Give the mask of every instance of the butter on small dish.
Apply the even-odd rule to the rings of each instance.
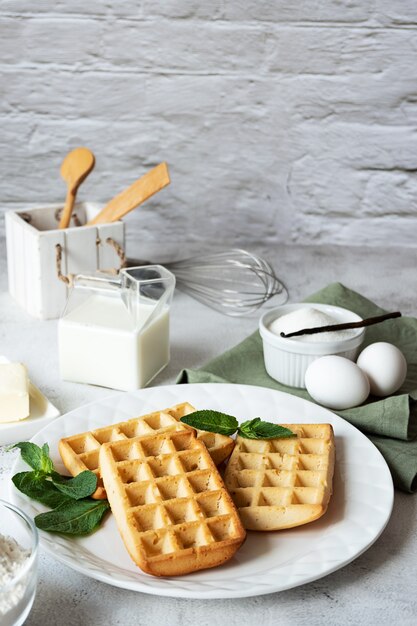
[[[0,410],[0,441],[0,445],[8,445],[19,441],[28,440],[35,435],[38,431],[60,415],[60,412],[42,392],[40,391],[29,378],[28,382],[29,404],[29,415],[24,418],[11,420],[9,415],[6,422],[1,416],[5,410]],[[0,355],[0,368],[11,363],[5,356]],[[4,406],[4,402],[2,402],[0,392],[0,405]],[[4,381],[0,388],[4,391]],[[7,390],[11,389],[6,387]]]
[[[30,412],[29,383],[26,366],[21,363],[6,363],[0,365],[0,423],[19,421],[29,417]]]

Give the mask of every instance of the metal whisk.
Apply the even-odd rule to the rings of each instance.
[[[278,278],[270,264],[260,257],[241,249],[234,249],[227,251],[196,256],[182,260],[162,264],[175,274],[178,288],[187,293],[204,304],[220,312],[230,316],[241,316],[249,314],[256,310],[274,296],[282,294],[281,304],[287,300],[288,294],[286,287]],[[130,259],[128,265],[143,265],[148,262]]]

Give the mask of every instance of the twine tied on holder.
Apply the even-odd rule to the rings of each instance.
[[[71,219],[73,222],[74,226],[78,227],[83,225],[78,216],[76,212],[72,212]],[[54,216],[58,224],[61,220],[61,216],[63,212],[63,207],[56,209]]]
[[[119,268],[112,268],[108,270],[100,270],[100,271],[114,275],[118,274],[120,270],[127,266],[127,261],[126,254],[123,247],[109,236],[104,242],[112,247],[120,260],[120,264]],[[62,273],[62,248],[61,244],[56,244],[55,248],[56,250],[56,262],[57,278],[69,286],[72,286],[75,274],[70,274],[66,275]],[[97,246],[101,244],[101,239],[97,236],[96,243]]]

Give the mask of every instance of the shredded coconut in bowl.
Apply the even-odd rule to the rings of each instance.
[[[2,617],[15,606],[21,600],[24,595],[26,587],[21,581],[14,586],[6,591],[8,592],[3,592],[2,588],[9,584],[18,573],[26,560],[31,554],[30,550],[25,549],[11,537],[0,534],[0,623]]]
[[[311,307],[305,307],[294,311],[276,319],[270,324],[269,329],[271,332],[279,336],[281,332],[290,333],[309,328],[320,327],[340,323],[345,320],[337,319],[324,312]],[[357,331],[353,329],[346,329],[348,330],[331,331],[309,335],[303,335],[290,338],[291,341],[299,341],[312,343],[345,340],[354,336]]]

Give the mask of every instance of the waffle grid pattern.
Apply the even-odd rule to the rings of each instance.
[[[151,437],[111,443],[101,446],[100,461],[104,482],[111,506],[127,549],[136,563],[147,572],[159,575],[174,575],[218,565],[231,557],[243,541],[245,534],[234,505],[206,448],[194,435],[193,431],[177,431]]]
[[[226,470],[225,481],[244,523],[246,528],[254,530],[274,530],[291,527],[312,521],[325,512],[331,493],[334,458],[334,448],[332,427],[328,424],[290,425],[283,425],[297,434],[297,438],[265,440],[252,440],[238,437],[236,445]]]
[[[153,435],[170,432],[189,430],[188,426],[179,421],[181,417],[195,411],[194,407],[188,403],[182,403],[172,407],[129,420],[62,439],[59,444],[59,450],[65,466],[73,476],[87,469],[94,472],[98,478],[97,489],[93,497],[101,500],[107,496],[101,479],[99,467],[99,454],[102,444],[109,442]],[[214,433],[196,430],[196,437],[204,443],[216,464],[223,462],[230,455],[235,442],[229,437]]]

